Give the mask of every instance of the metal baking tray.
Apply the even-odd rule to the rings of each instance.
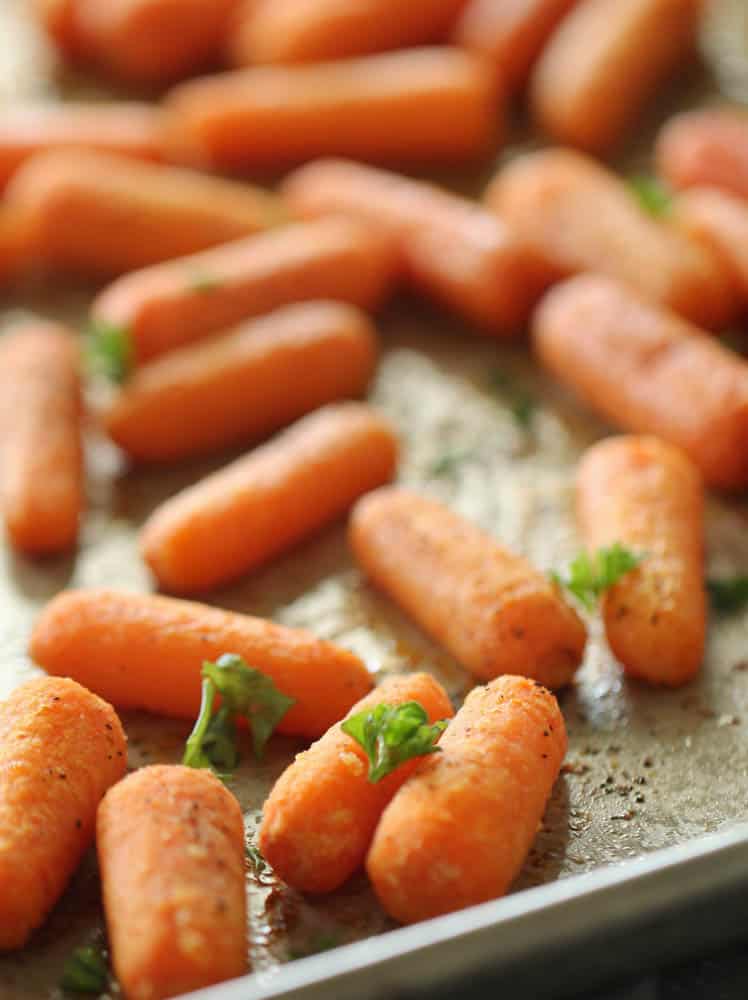
[[[502,985],[511,997],[561,997],[616,972],[632,972],[652,961],[681,956],[739,932],[748,913],[748,827],[734,826],[748,816],[748,613],[713,623],[704,670],[695,682],[676,692],[657,691],[623,679],[592,618],[588,653],[574,685],[559,696],[570,733],[570,752],[527,863],[508,898],[408,929],[396,929],[379,908],[362,875],[329,896],[314,899],[296,894],[265,872],[248,874],[250,977],[200,993],[205,1000],[253,1000],[262,997],[433,997],[485,982]],[[565,563],[579,548],[572,511],[574,465],[583,448],[610,431],[538,372],[522,344],[509,346],[471,336],[420,305],[400,300],[381,319],[383,354],[370,399],[395,421],[404,445],[399,479],[440,498],[546,569]],[[79,551],[69,559],[34,562],[0,551],[0,697],[36,670],[25,655],[29,629],[38,609],[61,588],[106,585],[143,591],[152,585],[137,555],[137,528],[156,504],[231,456],[164,469],[129,469],[92,427],[88,442],[89,504]],[[462,669],[362,579],[348,552],[342,523],[241,584],[210,595],[215,604],[305,627],[358,652],[377,676],[415,669],[430,669],[458,703],[471,683]],[[25,951],[0,957],[0,999],[31,1000],[54,997],[64,960],[75,946],[89,942],[103,927],[93,852],[52,915]],[[48,53],[29,23],[25,0],[0,0],[0,104],[31,96],[88,92],[88,82],[68,79],[58,91]],[[712,498],[708,505],[708,570],[724,575],[748,568],[746,503]],[[259,766],[247,754],[234,785],[252,838],[266,793],[301,744],[278,737]],[[189,724],[141,715],[127,715],[131,765],[180,759]],[[92,291],[66,288],[28,290],[0,304],[0,325],[11,323],[23,309],[80,323]],[[495,373],[531,394],[538,404],[530,433],[517,426],[506,391],[496,388]],[[641,151],[662,114],[704,96],[701,81],[684,79],[641,132]],[[488,174],[448,178],[454,185],[475,190]],[[645,164],[644,154],[634,149],[628,163]]]

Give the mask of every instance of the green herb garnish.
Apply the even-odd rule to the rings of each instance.
[[[124,327],[103,322],[93,321],[86,331],[87,343],[85,355],[87,368],[92,375],[100,375],[116,383],[122,383],[130,373],[134,362],[132,342],[128,330]]]
[[[646,556],[636,554],[618,543],[609,547],[601,548],[593,554],[581,553],[570,563],[568,576],[565,580],[556,571],[550,574],[552,580],[559,586],[568,589],[589,611],[594,608],[602,594],[640,564]]]
[[[207,273],[196,272],[189,277],[189,290],[200,293],[209,293],[214,291],[220,287],[222,283],[219,279]]]
[[[712,608],[718,613],[727,614],[738,612],[748,605],[748,575],[740,575],[725,579],[707,579],[707,590]]]
[[[258,877],[263,874],[269,869],[269,865],[257,847],[250,845],[245,845],[245,851],[246,857],[251,863]]]
[[[288,954],[289,960],[296,960],[331,950],[341,945],[341,941],[338,935],[331,933],[324,933],[319,935],[304,948],[289,950]]]
[[[396,706],[381,704],[370,710],[365,710],[347,718],[341,725],[342,730],[362,746],[370,761],[368,777],[369,782],[376,783],[408,759],[433,753],[439,750],[435,743],[448,724],[446,720],[430,724],[425,710],[416,700]]]
[[[107,990],[109,983],[109,972],[106,954],[103,949],[92,946],[83,946],[75,949],[66,962],[60,982],[60,986],[63,990],[82,993],[99,994]]]
[[[454,451],[446,451],[436,458],[429,467],[428,471],[428,475],[433,478],[454,478],[464,463],[471,461],[474,457],[474,452],[466,450],[456,450]]]
[[[531,429],[537,406],[536,400],[527,390],[515,383],[513,379],[505,372],[495,368],[490,377],[490,387],[492,392],[500,397],[508,405],[512,416],[520,429],[527,432]]]
[[[649,214],[655,217],[661,217],[668,213],[672,204],[672,196],[669,190],[658,178],[648,175],[636,175],[628,179],[629,187],[637,199],[641,208]]]

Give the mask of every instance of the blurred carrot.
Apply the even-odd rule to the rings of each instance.
[[[704,584],[703,490],[699,471],[681,451],[654,437],[624,436],[606,439],[588,449],[580,463],[577,482],[577,510],[581,532],[590,550],[618,542],[645,554],[642,563],[603,595],[603,613],[606,635],[612,650],[627,672],[654,683],[675,686],[688,682],[700,668],[703,656],[706,624],[706,606]]]
[[[288,628],[260,619],[166,597],[103,590],[65,591],[48,604],[33,628],[29,655],[49,673],[73,677],[122,708],[136,708],[171,717],[195,719],[201,704],[201,665],[226,653],[239,654],[249,665],[269,677],[280,691],[296,701],[279,724],[278,731],[314,739],[321,735],[373,686],[364,664],[354,655],[303,630]]]
[[[617,425],[634,432],[655,434],[683,449],[700,469],[709,485],[734,490],[748,486],[748,363],[678,317],[646,301],[626,287],[602,276],[587,275],[574,278],[549,292],[536,311],[534,322],[534,345],[541,362],[561,381],[572,388],[587,404]]]
[[[2,202],[0,206],[0,288],[20,278],[33,269],[36,263],[36,248],[34,244],[32,222],[25,213]]]
[[[247,967],[244,821],[238,801],[213,774],[183,766],[155,765],[135,771],[109,791],[99,807],[96,828],[97,847],[105,913],[114,970],[126,998],[161,1000],[240,976]]]
[[[716,188],[692,188],[678,195],[672,202],[672,219],[688,236],[703,243],[721,259],[726,270],[733,276],[738,295],[744,306],[748,304],[748,202]]]
[[[76,19],[77,0],[31,0],[31,8],[34,16],[54,44],[60,49],[62,54],[67,58],[80,56],[83,46],[77,26]]]
[[[512,229],[541,255],[560,278],[579,271],[596,271],[628,283],[647,297],[663,303],[695,323],[710,328],[719,328],[733,319],[738,308],[730,279],[717,258],[706,248],[694,243],[662,220],[649,216],[623,180],[585,155],[559,148],[537,152],[515,160],[497,174],[486,194],[487,202]]]
[[[276,438],[165,502],[150,516],[141,533],[141,553],[163,588],[182,593],[194,593],[214,588],[261,566],[343,515],[359,496],[391,480],[396,470],[397,442],[392,428],[374,411],[362,403],[332,404],[302,419]]]
[[[568,683],[582,659],[587,633],[580,618],[555,590],[547,578],[524,559],[499,545],[494,539],[441,504],[398,488],[377,490],[357,503],[350,522],[350,542],[357,560],[368,576],[403,608],[427,633],[448,649],[463,666],[483,681],[507,672],[522,673],[555,688]]]
[[[658,170],[672,186],[678,189],[695,186],[707,186],[720,188],[748,200],[748,113],[737,108],[708,108],[682,113],[672,118],[664,125],[657,139],[655,154]]]
[[[503,335],[519,333],[548,278],[547,268],[515,238],[502,221],[469,200],[426,183],[351,162],[330,160],[314,162],[289,175],[283,186],[283,193],[291,209],[306,217],[338,212],[354,215],[388,228],[399,243],[408,279],[415,288],[439,300],[488,333]]]
[[[261,66],[193,81],[174,88],[167,97],[167,145],[172,156],[205,166],[231,170],[276,168],[329,155],[384,162],[424,163],[473,161],[490,153],[501,132],[502,109],[494,72],[484,60],[456,48],[431,47],[302,66]]]
[[[531,80],[531,106],[535,116],[545,131],[559,141],[601,154],[616,145],[660,86],[693,58],[699,22],[704,0],[592,0],[583,0],[564,19],[541,56]]]
[[[124,774],[126,763],[126,737],[112,707],[71,680],[56,678],[38,678],[25,683],[0,704],[0,868],[3,890],[0,900],[0,950],[22,948],[56,903],[93,838],[96,809],[106,790]]]
[[[111,438],[135,460],[168,461],[257,438],[272,432],[326,403],[362,394],[373,372],[376,358],[376,334],[367,316],[354,307],[332,302],[310,302],[285,307],[221,335],[163,356],[137,370],[103,413],[106,428]]]
[[[391,288],[397,264],[395,247],[377,231],[354,220],[325,219],[314,222],[291,225],[123,276],[97,296],[92,307],[92,322],[102,330],[119,330],[128,339],[136,362],[143,362],[172,349],[207,336],[246,319],[290,303],[323,298],[335,299],[370,309],[380,304]]]
[[[413,923],[502,896],[518,873],[533,842],[567,748],[564,720],[554,696],[540,685],[524,677],[504,676],[473,690],[445,732],[439,744],[441,752],[426,758],[387,806],[378,825],[365,864],[376,893],[388,914],[402,923]]]

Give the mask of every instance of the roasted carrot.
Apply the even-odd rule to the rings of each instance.
[[[60,150],[37,154],[17,170],[6,191],[6,200],[28,216],[40,257],[52,271],[74,272],[96,277],[114,277],[135,269],[190,254],[278,225],[286,216],[279,199],[261,188],[208,176],[184,168],[134,162],[126,157],[91,151]]]
[[[65,57],[80,57],[83,45],[77,25],[76,16],[77,0],[31,0],[31,8],[35,17],[50,39],[60,50]]]
[[[195,719],[201,703],[201,664],[233,652],[273,681],[279,690],[296,701],[278,725],[278,731],[317,739],[373,686],[364,664],[351,653],[299,629],[293,629],[255,618],[173,598],[102,590],[63,592],[48,605],[33,628],[30,647],[31,657],[49,673],[73,677],[122,708],[136,708],[171,717]]]
[[[748,200],[748,113],[736,108],[710,108],[682,113],[669,120],[660,132],[656,145],[656,161],[659,172],[676,189],[701,186],[718,187]]]
[[[403,923],[413,923],[502,896],[519,872],[534,839],[567,748],[567,737],[563,717],[552,693],[525,677],[504,676],[472,691],[440,740],[440,752],[425,759],[384,810],[366,860],[366,868],[376,893],[388,914]]]
[[[628,288],[602,276],[586,275],[574,278],[550,291],[537,309],[534,320],[534,346],[541,361],[558,379],[572,388],[584,402],[622,428],[639,433],[655,434],[686,451],[710,485],[728,490],[748,487],[748,363],[673,314],[644,300]]]
[[[153,765],[134,772],[110,790],[99,806],[96,824],[97,847],[106,920],[114,970],[124,995],[132,1000],[161,1000],[237,977],[247,969],[244,823],[238,801],[211,772],[179,766]]]
[[[36,264],[36,249],[33,237],[33,227],[26,213],[2,203],[0,207],[0,287],[10,284],[32,270]]]
[[[714,188],[693,188],[678,195],[672,202],[672,219],[689,237],[702,242],[720,258],[725,268],[733,277],[738,296],[744,307],[748,302],[748,201]]]
[[[305,217],[338,212],[357,216],[386,227],[399,244],[408,280],[416,289],[441,301],[489,334],[508,335],[521,330],[543,287],[548,283],[548,271],[535,254],[525,248],[500,220],[471,201],[421,181],[408,179],[393,173],[345,161],[319,161],[299,169],[286,179],[282,191],[291,208]]]
[[[654,683],[675,686],[688,682],[700,668],[703,656],[706,624],[704,566],[703,491],[700,473],[682,451],[654,437],[623,436],[607,439],[591,447],[582,458],[577,477],[577,512],[581,532],[590,550],[619,542],[643,554],[642,563],[605,593],[602,606],[606,635],[612,650],[628,674]]]
[[[555,269],[558,277],[590,269],[626,282],[651,299],[661,302],[695,323],[710,328],[719,328],[734,318],[737,306],[730,278],[718,260],[708,249],[695,243],[663,221],[648,215],[624,181],[585,155],[562,149],[550,149],[522,157],[500,170],[486,193],[486,201],[506,223]]]
[[[658,87],[693,57],[703,0],[583,0],[565,18],[543,52],[531,79],[531,107],[541,126],[557,140],[598,153],[607,151],[618,143]]]
[[[302,419],[270,442],[166,501],[148,518],[141,535],[141,553],[163,588],[184,594],[208,590],[258,568],[343,515],[359,496],[389,481],[396,471],[397,441],[392,428],[375,412],[362,403],[332,404]]]
[[[4,417],[0,431],[2,443],[2,476],[0,480],[0,494],[7,533],[14,548],[33,554],[55,553],[69,548],[75,543],[81,511],[84,504],[80,415],[79,353],[74,333],[56,324],[34,321],[19,327],[0,339],[0,392]]]
[[[303,66],[261,66],[181,84],[167,96],[167,145],[173,157],[200,165],[232,170],[279,167],[330,155],[382,162],[430,163],[472,161],[488,154],[500,137],[502,112],[495,73],[481,58],[451,47],[431,47]]]
[[[172,349],[224,329],[244,319],[253,317],[290,303],[323,298],[336,299],[368,309],[376,307],[390,291],[397,267],[397,253],[389,238],[353,219],[327,219],[292,225],[133,273],[117,280],[96,298],[91,309],[93,322],[105,328],[120,328],[130,339],[136,360],[141,363]]]
[[[555,689],[569,682],[582,658],[587,634],[581,619],[556,591],[547,578],[521,557],[500,546],[492,537],[437,502],[397,488],[382,489],[356,503],[350,523],[350,542],[359,564],[374,583],[394,599],[425,631],[448,649],[465,668],[483,681],[507,672],[523,673]]]
[[[324,404],[362,394],[372,375],[376,359],[376,335],[368,317],[353,306],[332,302],[311,302],[288,306],[249,322],[223,335],[177,350],[138,369],[109,405],[103,416],[108,435],[134,459],[144,461],[169,461],[258,438],[276,430]]]
[[[59,678],[36,678],[16,689],[0,706],[0,870],[4,890],[0,896],[0,951],[23,947],[34,930],[41,925],[66,886],[93,837],[97,804],[108,788],[124,774],[126,763],[126,737],[112,707],[73,681]]]

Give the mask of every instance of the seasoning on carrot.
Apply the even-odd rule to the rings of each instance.
[[[549,278],[548,268],[512,234],[501,220],[469,200],[423,182],[351,162],[330,160],[315,162],[292,173],[283,184],[283,194],[291,208],[306,217],[338,212],[353,215],[387,228],[399,244],[407,279],[414,288],[442,302],[491,335],[518,334]]]
[[[118,329],[131,338],[133,362],[141,363],[172,349],[225,329],[233,324],[288,304],[312,299],[329,298],[371,309],[378,306],[391,289],[398,258],[390,240],[378,231],[353,219],[331,218],[288,226],[218,247],[197,254],[137,271],[120,278],[97,296],[92,307],[93,326]]]
[[[362,403],[331,404],[307,416],[264,445],[166,501],[150,516],[141,533],[141,553],[163,588],[180,593],[194,593],[217,587],[261,566],[343,515],[359,496],[391,480],[396,470],[397,440],[391,426],[374,411]]]
[[[377,896],[388,914],[402,923],[413,923],[502,896],[519,872],[534,839],[568,745],[564,721],[555,698],[544,687],[524,677],[505,676],[472,691],[440,740],[440,752],[426,758],[393,798],[382,815],[365,863]]]
[[[587,630],[576,613],[546,578],[523,558],[500,546],[493,538],[440,503],[397,488],[382,489],[359,501],[350,520],[350,542],[358,562],[374,583],[394,599],[426,632],[448,649],[465,668],[484,681],[506,672],[523,673],[555,689],[569,682],[582,659]]]
[[[738,296],[744,307],[748,302],[748,201],[717,189],[707,188],[693,188],[683,192],[673,199],[671,213],[673,222],[690,237],[703,243],[720,258],[725,268],[733,277]]]
[[[160,1000],[211,985],[243,974],[247,965],[243,814],[235,797],[211,773],[180,766],[156,765],[137,770],[109,791],[99,807],[96,828],[97,847],[105,912],[114,970],[126,997]]]
[[[224,334],[165,355],[137,370],[104,412],[105,428],[114,441],[136,460],[167,461],[258,438],[272,432],[326,403],[361,394],[372,376],[376,359],[376,335],[368,317],[353,306],[332,302],[311,302],[285,307]]]
[[[711,486],[734,490],[748,486],[748,363],[674,314],[646,301],[625,286],[602,276],[581,275],[550,291],[535,312],[534,345],[541,362],[561,381],[574,390],[587,404],[620,427],[634,432],[655,434],[686,451]]]
[[[23,947],[34,929],[40,926],[61,894],[93,838],[96,808],[105,791],[124,774],[126,763],[126,737],[112,707],[70,679],[37,678],[16,689],[0,706],[0,865],[4,889],[0,901],[0,951]]]
[[[699,186],[717,187],[748,200],[748,114],[739,108],[707,108],[682,113],[672,118],[663,126],[656,143],[655,153],[658,170],[669,183],[677,189]]]
[[[166,597],[102,590],[65,591],[49,603],[35,624],[31,637],[30,656],[49,673],[71,676],[120,707],[146,710],[157,714],[195,720],[201,705],[201,671],[203,663],[229,652],[242,657],[245,662],[271,679],[279,691],[295,701],[278,725],[279,732],[315,739],[341,718],[373,685],[365,665],[353,654],[302,630],[285,627],[265,620]]]
[[[432,724],[451,717],[453,712],[449,699],[437,681],[426,673],[389,678],[352,708],[346,721],[333,727],[305,752],[301,753],[279,778],[265,803],[259,835],[259,846],[263,856],[284,881],[303,892],[323,893],[331,891],[343,884],[362,864],[378,821],[386,805],[423,759],[420,755],[406,760],[376,783],[367,779],[370,764],[367,753],[353,736],[346,733],[357,713],[372,713],[385,704],[396,708],[416,701]]]

